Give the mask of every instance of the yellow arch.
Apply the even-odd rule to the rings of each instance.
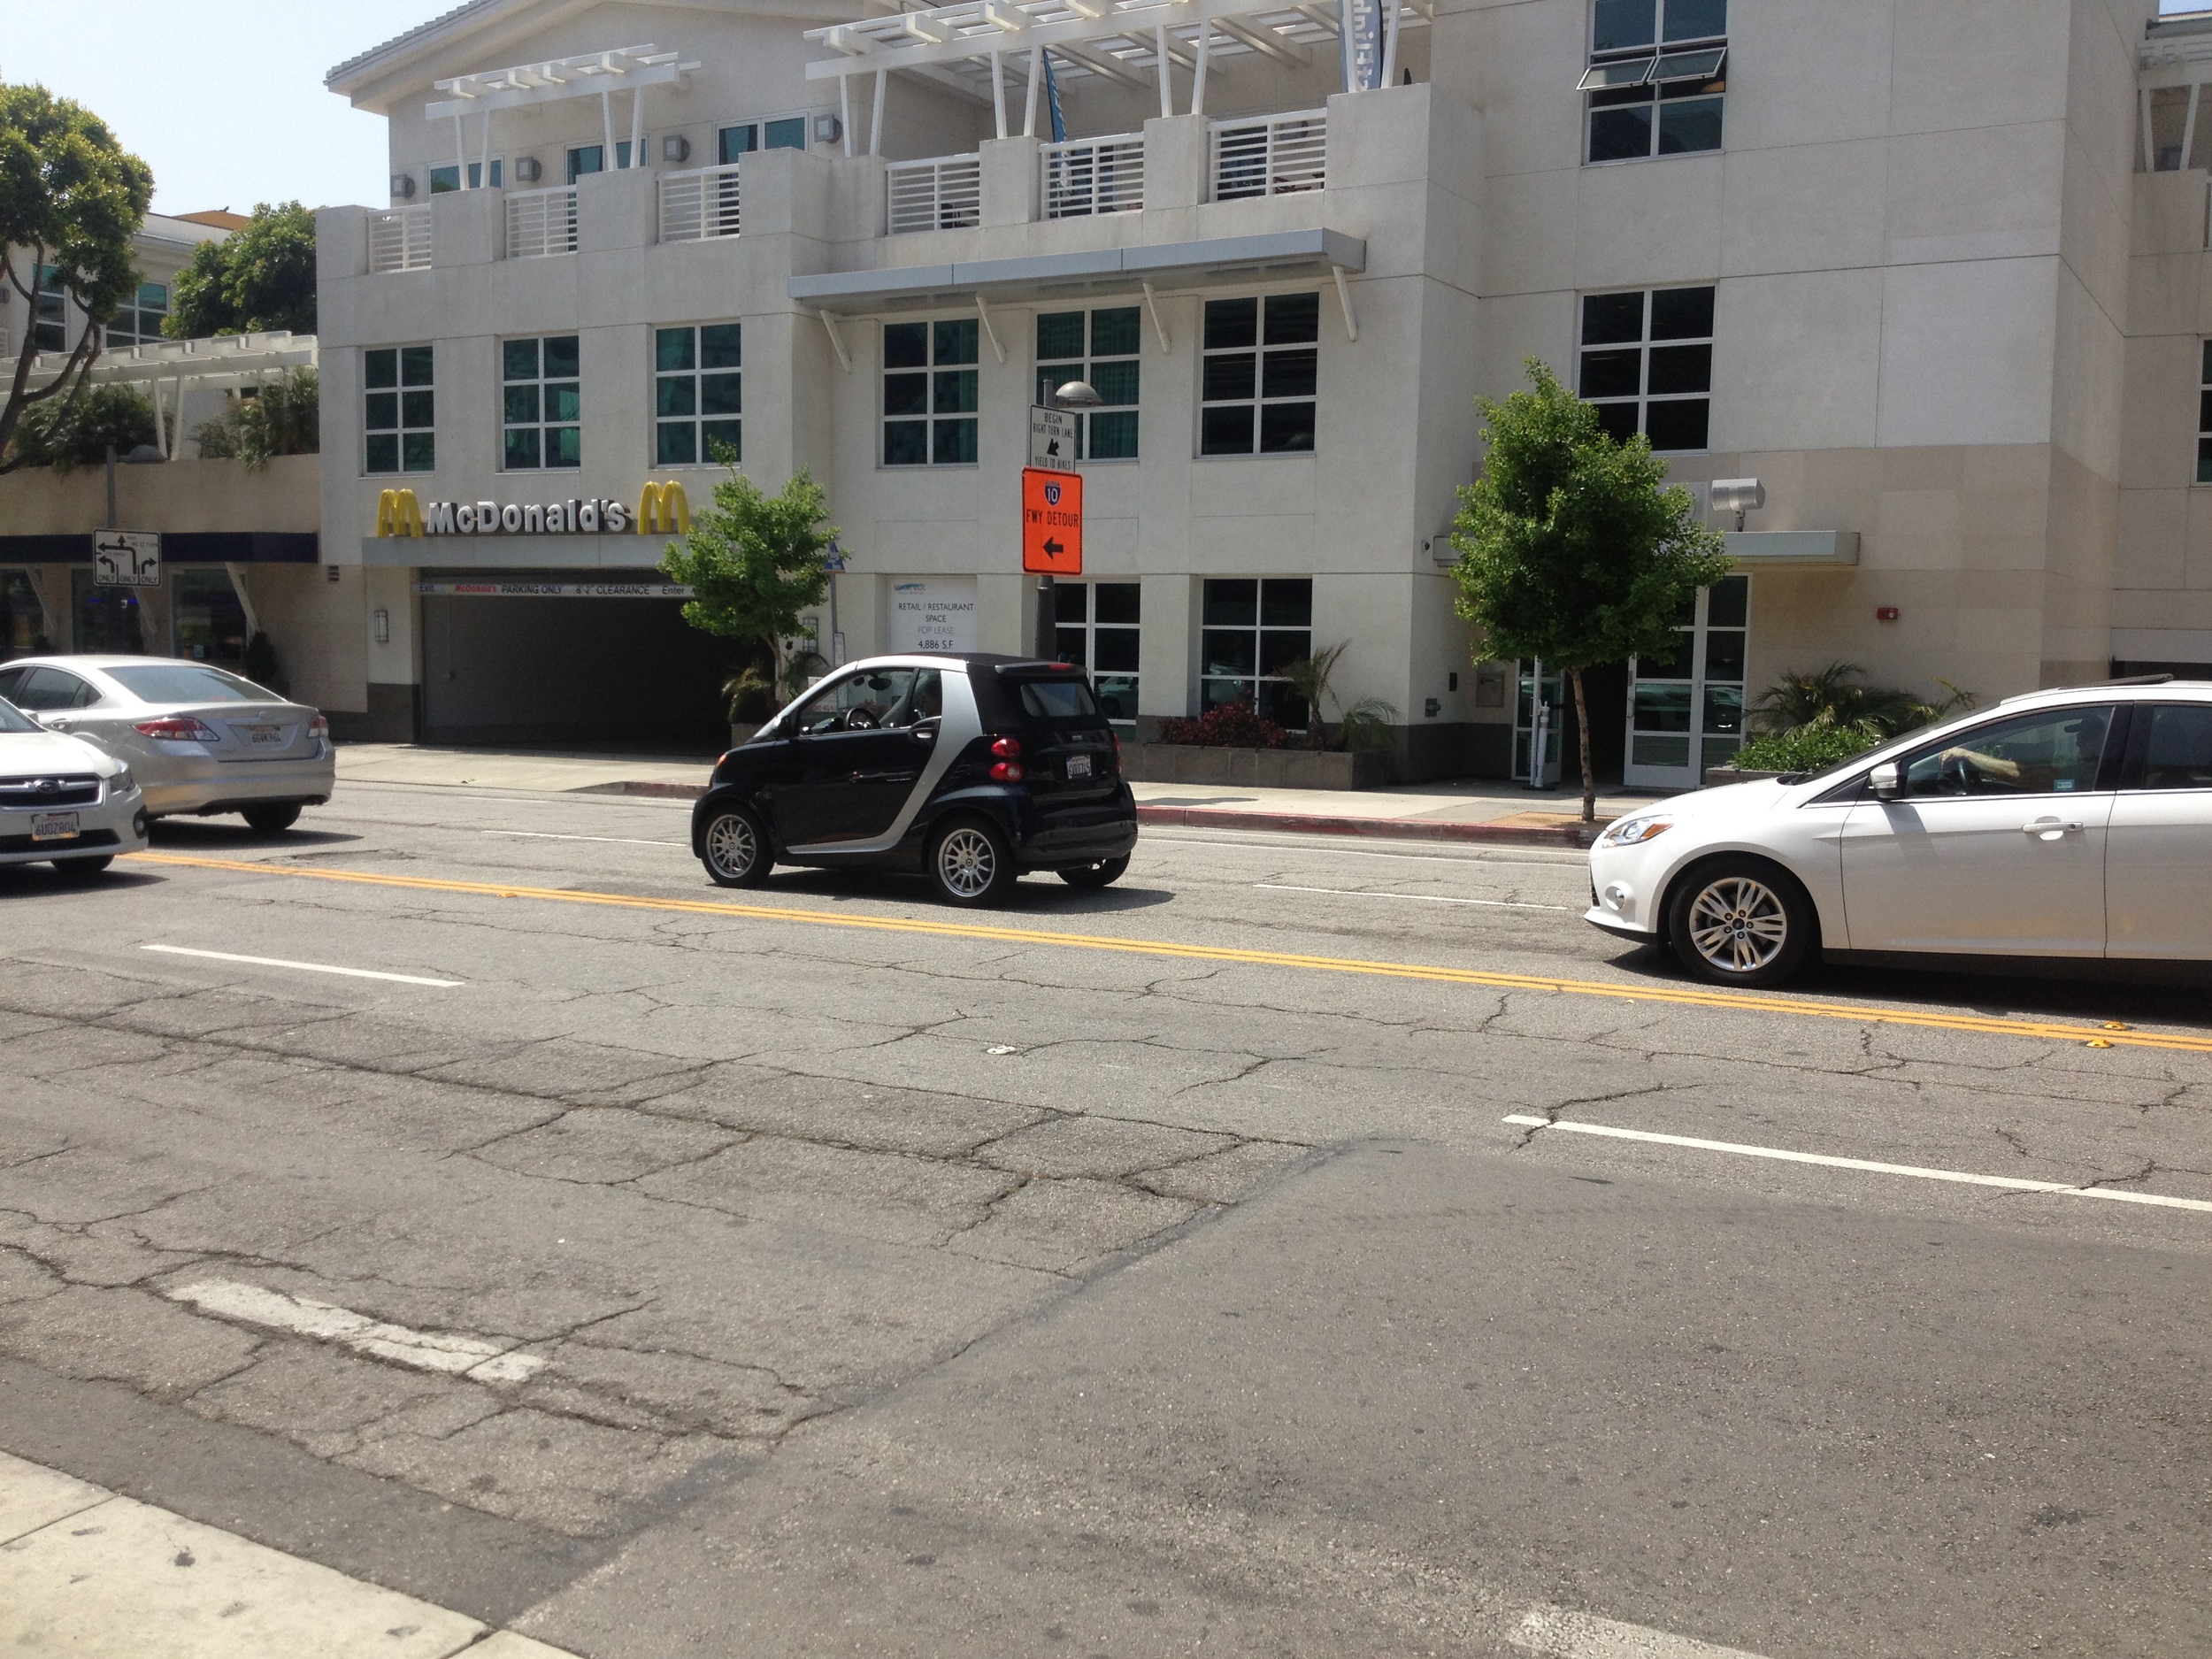
[[[672,480],[658,483],[649,480],[644,486],[638,503],[636,534],[642,534],[688,533],[693,524],[687,494],[680,481]]]
[[[420,538],[426,534],[418,497],[411,489],[383,489],[379,497],[375,534],[379,537],[402,536]]]

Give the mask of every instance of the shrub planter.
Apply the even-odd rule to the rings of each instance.
[[[1133,743],[1123,745],[1124,775],[1132,781],[1336,790],[1377,787],[1391,780],[1391,756],[1387,750],[1334,751],[1290,748],[1269,749]]]
[[[1776,771],[1742,770],[1723,765],[1705,768],[1702,776],[1702,787],[1710,787],[1752,781],[1774,780],[1789,774]]]
[[[740,746],[746,742],[761,729],[763,723],[741,723],[733,722],[730,726],[730,742],[732,749]]]

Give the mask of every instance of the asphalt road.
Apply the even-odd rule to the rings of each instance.
[[[687,856],[680,803],[357,785],[279,839],[219,820],[172,825],[102,886],[66,889],[41,867],[0,872],[0,1448],[582,1654],[1691,1655],[2199,1655],[2212,1650],[2212,1023],[2204,990],[1829,972],[1787,997],[1715,996],[1583,926],[1580,858],[1550,852],[1149,831],[1124,883],[1099,895],[1033,878],[1007,911],[954,913],[898,879],[786,872],[757,893],[713,890]]]

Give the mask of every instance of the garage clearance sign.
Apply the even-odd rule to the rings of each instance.
[[[453,580],[424,580],[411,584],[416,594],[488,597],[550,597],[692,599],[695,593],[690,585],[650,583],[511,581]]]

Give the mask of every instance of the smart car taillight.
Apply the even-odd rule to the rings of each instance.
[[[998,761],[990,767],[989,777],[995,780],[1010,782],[1020,782],[1025,775],[1025,769],[1019,761]]]
[[[1016,759],[1022,754],[1022,747],[1018,739],[1011,737],[1000,737],[992,741],[991,749],[993,755],[1002,759]]]
[[[161,718],[136,723],[134,729],[142,735],[167,741],[212,742],[219,741],[218,733],[196,718],[187,717]]]

